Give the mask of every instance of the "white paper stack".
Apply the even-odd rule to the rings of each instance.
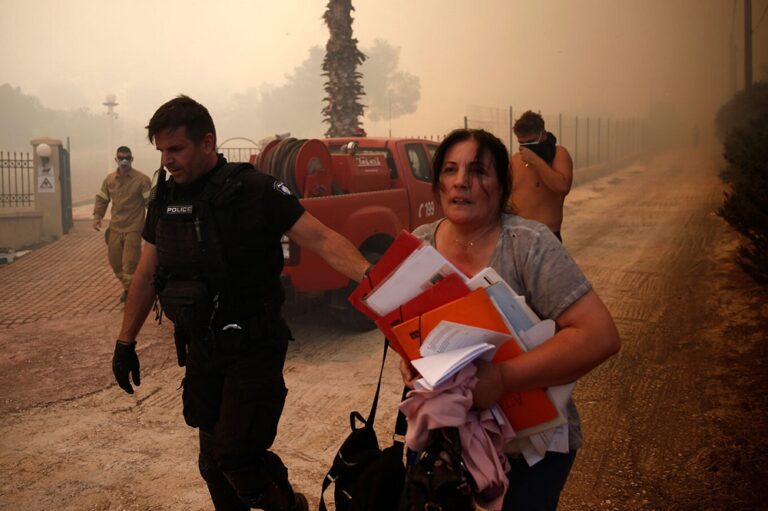
[[[461,272],[431,245],[424,245],[412,253],[380,284],[365,298],[366,305],[379,315],[383,316],[394,310],[402,304],[415,297],[449,274],[454,273],[464,276]]]

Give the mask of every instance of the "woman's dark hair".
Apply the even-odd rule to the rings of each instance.
[[[440,178],[445,158],[449,149],[458,143],[470,140],[475,140],[477,144],[477,150],[476,159],[480,161],[487,152],[491,155],[500,189],[500,211],[507,211],[507,204],[511,191],[511,177],[509,169],[509,155],[506,147],[502,141],[493,134],[481,129],[455,129],[439,145],[433,157],[433,192],[437,194],[440,188]]]
[[[199,103],[185,95],[181,95],[162,105],[154,114],[146,127],[149,141],[153,143],[156,135],[162,131],[178,129],[185,126],[187,137],[196,145],[200,144],[207,133],[213,133],[215,142],[216,131],[213,121],[207,109]]]

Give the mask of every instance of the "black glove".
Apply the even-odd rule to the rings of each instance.
[[[112,361],[112,367],[113,373],[120,388],[131,394],[134,392],[129,381],[129,373],[131,374],[133,382],[136,386],[140,386],[140,365],[138,357],[135,351],[136,341],[127,344],[123,343],[117,340]]]

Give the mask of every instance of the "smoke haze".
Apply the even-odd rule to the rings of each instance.
[[[659,110],[672,110],[684,130],[696,125],[709,134],[716,109],[744,84],[744,17],[742,0],[599,0],[522,2],[510,0],[449,0],[391,1],[354,0],[354,35],[369,59],[363,66],[366,110],[364,125],[370,135],[435,136],[461,125],[470,105],[598,117],[644,117]],[[182,92],[207,105],[216,122],[220,141],[235,137],[260,138],[287,130],[299,137],[320,137],[326,129],[321,120],[323,78],[319,74],[328,32],[321,19],[326,1],[286,0],[279,2],[235,0],[213,3],[195,0],[135,1],[131,2],[72,0],[0,0],[0,150],[28,150],[31,137],[48,136],[72,141],[74,199],[93,196],[115,148],[107,146],[104,98],[112,92],[118,100],[114,145],[132,145],[138,168],[151,173],[158,161],[142,130],[158,105]],[[768,0],[752,0],[754,80],[764,79],[768,63],[768,20],[762,19]]]

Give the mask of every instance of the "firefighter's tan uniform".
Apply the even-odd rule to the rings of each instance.
[[[144,226],[146,206],[150,195],[151,181],[149,177],[135,169],[131,168],[122,174],[116,171],[108,174],[96,196],[93,215],[98,219],[103,218],[110,202],[112,203],[110,224],[104,233],[108,247],[108,260],[115,274],[122,284],[125,291],[127,291],[139,260],[141,249],[141,232]]]

